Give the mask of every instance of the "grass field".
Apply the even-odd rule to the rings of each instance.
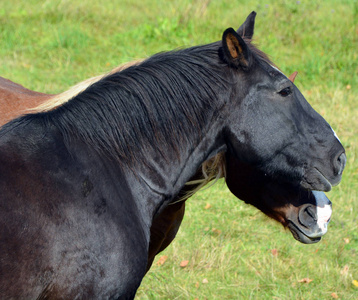
[[[256,42],[287,75],[297,70],[299,74],[295,83],[315,109],[324,116],[336,131],[346,149],[348,160],[342,183],[326,195],[333,201],[333,215],[327,235],[318,244],[304,245],[294,240],[290,233],[255,209],[234,198],[228,191],[223,180],[198,193],[188,201],[185,219],[176,240],[163,254],[168,257],[163,265],[155,263],[143,282],[135,299],[358,299],[358,91],[358,2],[351,0],[270,1],[184,0],[98,1],[84,0],[75,2],[67,0],[25,1],[2,1],[0,8],[0,75],[38,91],[53,93],[63,91],[79,81],[107,71],[123,62],[148,56],[157,52],[219,40],[223,31],[228,27],[237,28],[253,9],[257,12],[255,36]],[[179,266],[184,259],[190,261],[185,268]]]

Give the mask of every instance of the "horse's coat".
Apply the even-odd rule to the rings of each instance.
[[[293,84],[259,55],[257,50],[232,29],[224,31],[222,42],[154,56],[139,65],[105,77],[67,103],[50,112],[30,115],[6,124],[0,132],[0,174],[1,206],[0,275],[0,291],[5,298],[133,298],[146,269],[152,219],[167,207],[204,161],[221,151],[227,151],[228,158],[236,158],[244,164],[255,167],[287,187],[286,194],[298,202],[304,193],[303,187],[308,189],[327,190],[340,181],[345,161],[344,149],[335,137],[329,126],[309,105]],[[288,219],[281,211],[281,222],[291,227],[302,221],[308,232],[293,228],[299,240],[302,235],[308,240],[321,236],[311,232],[305,215],[295,220],[297,213],[292,208]],[[312,200],[315,196],[307,190],[305,197]],[[231,168],[227,174],[235,176],[235,169]]]

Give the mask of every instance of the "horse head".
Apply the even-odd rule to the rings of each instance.
[[[242,116],[240,131],[226,155],[227,170],[226,181],[229,189],[234,195],[259,209],[267,215],[289,228],[294,237],[300,242],[308,244],[318,242],[327,231],[327,227],[332,211],[331,203],[324,193],[316,190],[330,191],[331,186],[339,183],[346,160],[343,148],[331,127],[313,110],[293,83],[297,72],[287,78],[279,70],[268,63],[257,66],[252,60],[249,48],[241,37],[251,40],[254,32],[255,13],[251,13],[237,32],[230,30],[225,32],[223,41],[228,61],[242,72],[253,72],[253,79],[262,78],[260,82],[249,91],[242,104],[248,109]],[[246,147],[246,154],[238,156],[234,154],[235,147]],[[268,146],[257,150],[262,143]],[[261,75],[257,74],[257,68],[261,69]],[[285,145],[279,151],[279,145]],[[256,158],[261,156],[261,161]],[[257,164],[255,168],[252,163]]]

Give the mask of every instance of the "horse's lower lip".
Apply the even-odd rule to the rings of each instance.
[[[310,237],[308,236],[300,230],[300,228],[293,222],[289,220],[288,228],[289,228],[294,238],[302,243],[306,244],[310,244],[319,242],[321,239],[321,237]]]

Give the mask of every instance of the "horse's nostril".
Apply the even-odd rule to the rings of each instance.
[[[340,175],[342,174],[345,167],[347,158],[346,157],[345,153],[343,152],[337,159],[337,174]]]

